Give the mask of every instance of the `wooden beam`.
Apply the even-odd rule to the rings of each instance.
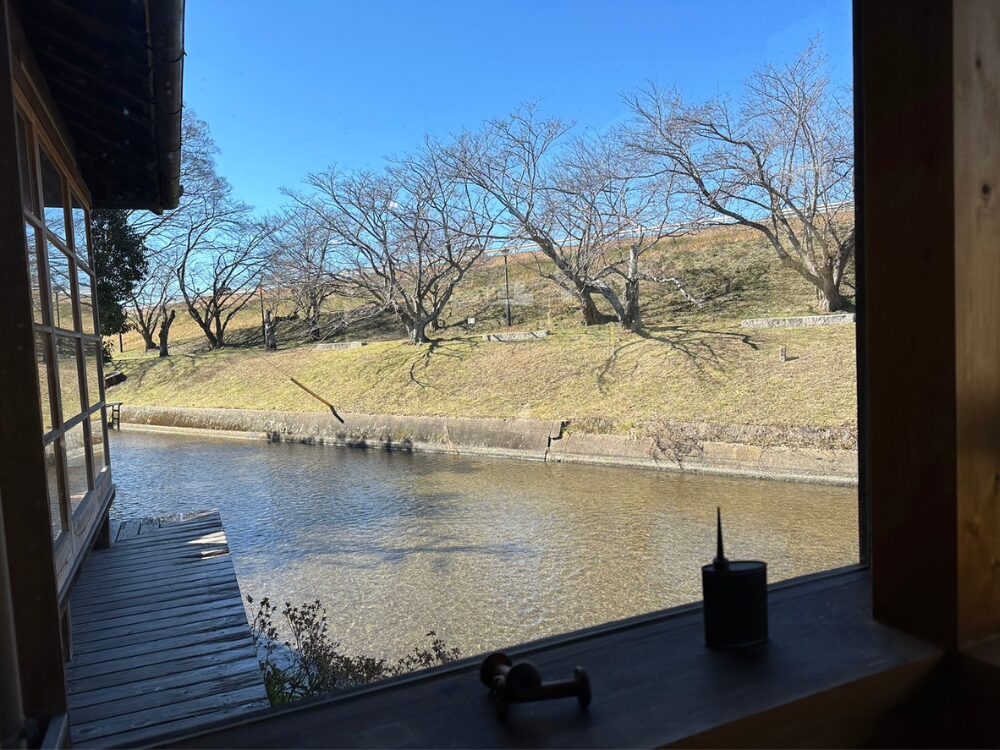
[[[42,722],[66,711],[63,659],[50,527],[32,320],[31,284],[25,246],[15,134],[14,77],[9,0],[0,0],[0,321],[0,415],[0,494],[18,653],[18,662],[25,714]]]
[[[864,71],[862,117],[866,274],[865,307],[869,477],[871,496],[873,593],[876,618],[947,646],[962,646],[1000,632],[1000,518],[996,505],[1000,491],[1000,252],[1000,7],[988,0],[914,0],[905,4],[858,2],[860,54]]]
[[[867,339],[869,484],[871,496],[873,593],[876,618],[945,643],[955,631],[956,563],[954,361],[954,293],[950,3],[916,0],[907,4],[857,2],[864,81],[863,124],[865,162],[858,171],[863,175],[865,200],[866,294],[864,300]]]
[[[957,461],[958,643],[969,644],[1000,634],[1000,5],[994,0],[956,0],[953,25],[955,269],[955,314]]]
[[[13,612],[13,604],[10,593],[10,576],[3,526],[3,514],[0,512],[0,664],[11,665],[17,663],[17,651]],[[23,731],[24,716],[21,695],[19,669],[2,669],[0,673],[0,738],[14,737]]]

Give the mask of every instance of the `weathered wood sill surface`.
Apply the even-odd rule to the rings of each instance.
[[[199,724],[236,716],[269,706],[225,534],[218,511],[183,516],[125,521],[116,528],[112,548],[93,552],[84,567],[71,600],[73,657],[68,666],[69,698],[72,744],[77,747],[140,746],[162,733],[196,728]]]
[[[683,607],[510,648],[512,656],[533,660],[550,679],[567,678],[577,664],[588,669],[594,692],[589,712],[581,712],[574,699],[514,705],[506,721],[498,721],[478,674],[480,656],[357,691],[292,705],[160,741],[159,747],[328,748],[660,747],[670,745],[710,747],[819,747],[882,746],[874,728],[883,714],[905,702],[940,661],[941,649],[872,621],[868,572],[860,569],[777,586],[770,590],[770,643],[741,651],[714,651],[704,646],[700,606]]]

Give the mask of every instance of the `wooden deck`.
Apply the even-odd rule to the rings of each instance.
[[[261,709],[269,706],[221,518],[215,511],[182,516],[126,521],[116,528],[112,548],[93,552],[84,567],[71,601],[73,658],[68,667],[70,717],[73,746],[107,747],[142,744],[162,733],[194,728],[202,723]]]

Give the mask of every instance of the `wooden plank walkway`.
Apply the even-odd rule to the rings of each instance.
[[[196,727],[202,723],[235,716],[269,706],[221,518],[216,511],[195,514],[125,521],[116,528],[112,548],[93,552],[85,564],[71,601],[73,657],[68,665],[69,705],[73,746],[82,747],[138,746],[161,734]]]

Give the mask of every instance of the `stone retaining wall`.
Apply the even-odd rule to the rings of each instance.
[[[347,413],[344,426],[325,413],[122,406],[121,415],[125,427],[191,432],[209,431],[218,436],[256,437],[261,439],[407,451],[430,451],[472,455],[634,467],[735,476],[854,485],[857,481],[857,452],[845,449],[774,445],[760,445],[696,438],[674,446],[649,438],[567,432],[563,421],[550,421],[391,416]]]
[[[513,456],[543,460],[550,441],[561,433],[561,421],[510,420],[396,416],[344,413],[345,425],[341,424],[329,414],[292,412],[219,409],[194,409],[159,407],[122,406],[122,422],[135,425],[255,433],[263,439],[399,450],[431,450],[497,456]]]
[[[361,341],[345,341],[341,342],[323,342],[316,344],[314,348],[317,350],[346,350],[360,348],[367,345],[367,342]]]
[[[836,314],[809,316],[802,316],[786,318],[772,318],[750,319],[742,321],[742,327],[751,328],[805,327],[854,324],[856,315],[852,313],[840,313]]]
[[[549,331],[545,330],[538,330],[527,332],[514,332],[486,334],[482,336],[482,340],[488,342],[514,342],[534,340],[549,337]]]
[[[857,454],[854,450],[755,445],[707,441],[686,446],[684,450],[670,451],[651,438],[629,438],[620,436],[573,433],[552,443],[548,457],[549,461],[641,467],[697,473],[850,485],[857,484]]]

